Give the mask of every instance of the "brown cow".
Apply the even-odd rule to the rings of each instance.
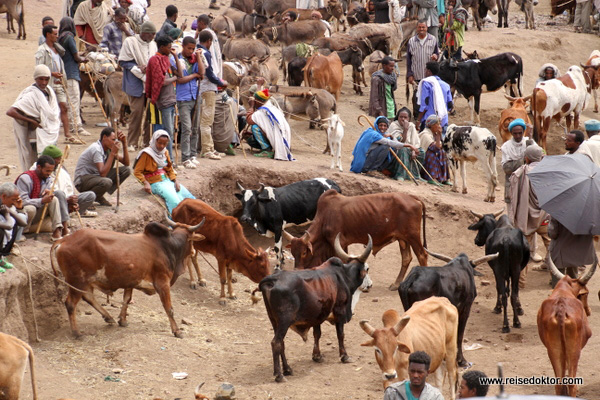
[[[384,389],[393,383],[408,379],[408,360],[410,353],[417,351],[425,351],[431,358],[429,373],[436,372],[434,385],[441,390],[444,382],[442,368],[444,361],[450,387],[451,399],[455,398],[458,377],[456,360],[457,348],[458,311],[446,297],[430,297],[424,300],[415,302],[401,317],[397,311],[392,309],[385,312],[382,317],[384,327],[380,329],[375,329],[365,320],[360,321],[360,326],[372,339],[360,345],[377,348],[375,357],[384,377],[383,383]]]
[[[590,77],[592,82],[591,87],[594,100],[594,112],[598,113],[599,109],[597,99],[597,92],[600,86],[600,50],[593,50],[585,64],[581,64],[581,67],[587,72]]]
[[[335,96],[338,101],[343,81],[343,65],[341,60],[337,53],[333,52],[328,56],[324,56],[320,54],[316,54],[308,58],[306,65],[303,70],[304,72],[304,81],[307,86],[315,88],[321,88],[326,90]]]
[[[531,98],[531,96],[524,97],[517,97],[517,98],[506,95],[503,95],[510,101],[510,108],[505,109],[501,113],[498,129],[504,143],[512,138],[512,137],[508,128],[509,124],[514,120],[520,118],[524,120],[527,125],[525,136],[531,137],[531,121],[528,114],[527,109],[528,104],[527,103]]]
[[[37,390],[35,382],[35,372],[33,351],[29,345],[16,337],[0,332],[0,399],[14,400],[18,400],[27,362],[29,359],[33,395],[33,399],[37,400]]]
[[[596,257],[593,265],[586,274],[576,279],[571,278],[561,273],[555,265],[551,257],[548,257],[551,272],[559,280],[550,296],[543,301],[537,315],[537,321],[539,337],[546,348],[556,377],[576,377],[578,363],[581,351],[585,346],[592,334],[587,317],[592,314],[587,302],[588,292],[587,284],[594,273],[598,262]],[[577,385],[555,385],[555,391],[556,395],[568,395],[573,397],[577,396]]]
[[[402,257],[402,267],[395,281],[388,289],[396,291],[403,280],[412,258],[410,248],[414,251],[421,266],[427,266],[426,239],[425,229],[426,211],[424,203],[415,196],[401,193],[381,193],[350,197],[343,196],[333,189],[320,196],[317,206],[317,212],[311,226],[301,238],[296,238],[286,233],[286,238],[291,241],[289,247],[295,259],[295,267],[303,269],[316,266],[335,255],[333,244],[335,237],[339,231],[342,247],[346,250],[351,243],[366,243],[367,235],[373,236],[373,255],[392,242],[398,241]],[[420,239],[421,231],[421,221],[423,225],[423,244]]]
[[[195,250],[211,254],[217,259],[221,285],[220,304],[226,306],[225,283],[228,287],[228,296],[231,300],[236,298],[232,285],[232,272],[235,271],[243,274],[256,283],[271,273],[271,269],[267,254],[261,248],[257,252],[244,237],[243,229],[236,218],[222,215],[207,204],[200,200],[192,199],[185,199],[172,211],[172,217],[174,221],[185,223],[194,223],[203,219],[207,220],[199,232],[206,237],[202,242],[194,242]]]
[[[81,336],[76,319],[76,306],[82,298],[98,311],[108,324],[115,324],[114,318],[98,303],[92,291],[96,288],[106,294],[111,294],[120,288],[124,289],[124,298],[119,320],[119,326],[127,326],[127,307],[132,295],[133,289],[138,289],[148,295],[158,293],[170,322],[172,333],[180,339],[183,335],[176,325],[170,294],[170,288],[184,271],[184,261],[191,251],[190,241],[203,240],[202,235],[194,233],[203,225],[202,221],[196,226],[174,223],[167,218],[167,223],[175,229],[173,231],[161,224],[154,222],[147,224],[143,233],[133,235],[110,231],[89,229],[80,230],[54,244],[50,252],[52,266],[55,276],[58,276],[53,257],[54,253],[60,269],[70,287],[65,303],[69,316],[72,332],[77,337]]]

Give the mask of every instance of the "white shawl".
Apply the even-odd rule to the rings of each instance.
[[[51,87],[47,85],[46,90],[49,95],[48,99],[37,86],[31,85],[21,92],[12,106],[21,111],[27,116],[37,120],[40,124],[36,131],[37,148],[41,151],[49,145],[55,145],[58,139],[60,126],[60,111],[55,93]]]
[[[265,105],[252,114],[252,119],[261,129],[267,137],[274,151],[274,159],[288,161],[295,161],[290,149],[291,143],[291,131],[282,111],[269,100]]]
[[[400,24],[404,18],[406,11],[406,7],[405,5],[401,6],[400,5],[398,0],[388,0],[389,8],[389,17],[390,21],[396,24]]]
[[[109,1],[104,1],[98,6],[92,8],[92,4],[91,0],[86,0],[79,5],[73,18],[75,25],[83,25],[88,24],[92,29],[95,39],[99,44],[102,40],[104,27],[111,22],[114,14]]]
[[[150,43],[146,42],[140,38],[139,33],[124,40],[118,59],[120,61],[134,61],[138,65],[130,70],[135,76],[145,82],[146,74],[141,71],[140,66],[146,66],[150,57],[152,57],[157,51],[156,43],[153,39]]]
[[[417,93],[418,104],[421,105],[421,94],[423,82],[427,82],[431,84],[433,88],[433,103],[436,114],[441,120],[446,117],[448,112],[443,93],[440,84],[435,76],[430,76],[425,78],[420,81],[418,86]]]
[[[507,161],[523,160],[526,147],[526,142],[527,138],[524,136],[520,143],[516,143],[513,138],[503,144],[501,148],[502,155],[501,162],[503,166]]]
[[[582,143],[576,153],[586,154],[597,166],[600,166],[600,135],[595,135],[590,138]]]

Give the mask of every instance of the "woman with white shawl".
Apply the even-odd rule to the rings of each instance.
[[[184,186],[179,184],[176,179],[177,176],[166,148],[170,141],[170,137],[167,131],[161,129],[154,132],[149,146],[143,149],[136,158],[134,166],[134,174],[138,180],[142,183],[146,192],[160,196],[165,200],[169,213],[185,198],[196,199]]]

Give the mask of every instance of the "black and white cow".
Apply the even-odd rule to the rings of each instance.
[[[466,161],[475,162],[479,160],[486,177],[488,189],[486,197],[484,201],[489,202],[495,202],[495,189],[497,185],[497,171],[495,158],[496,150],[496,137],[488,129],[480,127],[464,126],[457,126],[452,124],[447,127],[446,135],[443,142],[443,146],[450,162],[450,169],[452,174],[453,184],[452,191],[458,192],[457,175],[456,171],[459,165],[462,179],[463,194],[467,194],[466,171]]]
[[[286,224],[292,224],[299,225],[312,221],[317,211],[317,203],[321,195],[328,190],[333,189],[341,193],[339,186],[332,180],[324,178],[315,178],[310,180],[300,181],[277,188],[261,185],[261,189],[255,190],[244,189],[238,181],[237,185],[241,193],[234,194],[242,203],[243,211],[240,221],[253,226],[259,234],[269,236],[274,235],[275,241],[275,249],[277,256],[277,269],[283,264],[282,239],[282,233]]]
[[[480,97],[482,92],[495,92],[504,86],[506,93],[513,97],[522,97],[521,80],[523,73],[523,64],[520,55],[509,52],[478,60],[469,60],[459,63],[455,66],[450,64],[448,60],[440,62],[440,70],[438,76],[467,99],[471,108],[471,118],[478,126],[480,123],[479,111],[480,107]]]

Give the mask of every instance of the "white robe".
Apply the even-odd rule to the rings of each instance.
[[[46,90],[49,95],[48,99],[37,86],[32,85],[27,87],[20,93],[12,107],[16,108],[21,111],[27,116],[36,120],[39,122],[39,126],[36,130],[36,139],[38,152],[41,153],[46,146],[51,145],[55,145],[58,139],[60,127],[60,111],[55,93],[51,87],[47,85]]]
[[[267,137],[274,151],[274,160],[295,161],[291,152],[291,129],[282,111],[270,101],[260,108],[252,114],[252,119],[254,123],[258,125]],[[276,121],[272,119],[267,110],[275,117]]]
[[[600,167],[600,135],[593,135],[590,139],[586,140],[582,143],[577,151],[579,153],[587,155],[596,165]]]

